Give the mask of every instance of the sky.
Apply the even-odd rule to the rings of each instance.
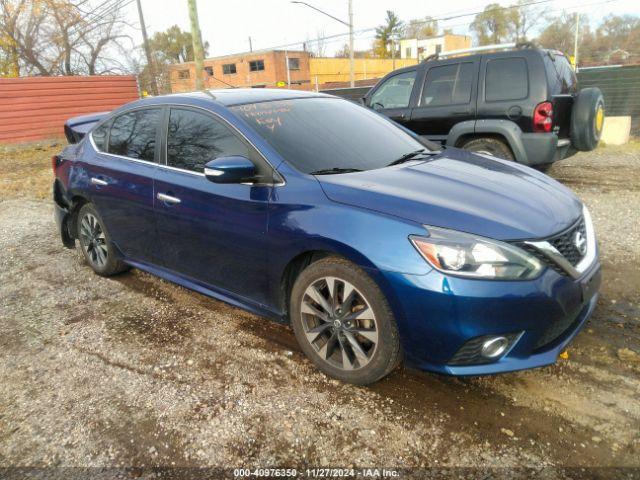
[[[209,57],[249,51],[249,36],[251,36],[254,50],[264,49],[297,43],[289,49],[301,49],[303,41],[323,36],[339,35],[347,32],[347,27],[303,5],[293,4],[288,0],[198,0],[197,5],[203,40],[209,42]],[[439,17],[481,11],[490,1],[454,0],[431,2],[424,0],[353,0],[355,32],[383,24],[387,9],[393,9],[403,21],[426,16]],[[636,0],[585,0],[554,0],[541,6],[547,13],[557,14],[563,11],[588,14],[593,23],[610,13],[640,15],[640,2]],[[187,0],[141,0],[142,6],[149,35],[157,31],[162,31],[175,24],[186,30],[190,29]],[[348,21],[348,0],[308,0],[307,2],[343,20]],[[469,24],[473,19],[473,15],[440,22],[441,27],[453,29],[455,33],[469,34]],[[356,34],[355,50],[370,48],[374,32],[369,31]],[[331,56],[347,42],[348,36],[325,41],[326,55]],[[126,7],[127,16],[133,25],[138,25],[135,1]],[[140,31],[136,29],[130,33],[138,43],[142,43]],[[497,3],[507,6],[513,4],[516,0]]]

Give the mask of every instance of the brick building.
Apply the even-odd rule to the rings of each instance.
[[[309,60],[309,52],[299,51],[271,50],[267,51],[217,57],[204,60],[204,71],[203,76],[206,88],[249,87],[267,87],[286,86],[290,83],[292,88],[310,89]],[[173,92],[195,91],[195,62],[188,62],[170,66],[169,71],[171,88]],[[290,67],[287,74],[287,59]]]

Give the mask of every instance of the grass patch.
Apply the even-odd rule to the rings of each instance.
[[[60,153],[65,145],[62,141],[44,141],[13,145],[0,145],[0,187],[4,199],[24,198],[29,199],[47,199],[51,198],[52,179],[51,160],[52,155]]]

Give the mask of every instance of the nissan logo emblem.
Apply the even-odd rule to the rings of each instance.
[[[585,236],[579,231],[578,230],[575,234],[574,239],[574,244],[576,248],[581,255],[585,255],[587,250],[587,242]]]

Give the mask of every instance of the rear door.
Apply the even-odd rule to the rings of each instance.
[[[202,109],[183,107],[171,107],[167,113],[163,143],[163,166],[156,182],[155,209],[160,240],[162,244],[165,267],[194,281],[261,302],[266,302],[266,277],[267,255],[266,234],[269,196],[273,187],[269,181],[259,184],[215,184],[204,176],[204,164],[221,156],[242,155],[253,161],[260,175],[269,180],[273,180],[273,171],[252,146],[232,127],[220,117]]]
[[[412,92],[413,92],[417,74],[417,69],[406,70],[390,76],[377,86],[373,92],[368,96],[367,103],[369,107],[381,113],[406,127],[410,117]]]
[[[420,87],[417,103],[411,114],[407,127],[416,133],[431,140],[444,143],[449,132],[454,125],[461,122],[475,119],[476,111],[476,97],[479,60],[461,59],[451,59],[432,63],[428,65],[424,80]]]
[[[483,56],[481,70],[480,93],[478,97],[478,117],[485,119],[496,119],[509,120],[515,123],[525,132],[531,131],[533,111],[537,103],[545,99],[543,93],[546,89],[544,76],[532,86],[529,81],[530,75],[528,58],[524,55],[510,54],[510,56]],[[537,69],[530,73],[543,73],[541,69]]]
[[[96,129],[91,135],[90,139],[97,152],[95,160],[88,167],[89,183],[91,191],[91,197],[112,239],[118,248],[130,259],[150,263],[158,263],[159,255],[153,212],[154,177],[157,171],[159,124],[162,110],[160,106],[131,110],[121,114]]]

